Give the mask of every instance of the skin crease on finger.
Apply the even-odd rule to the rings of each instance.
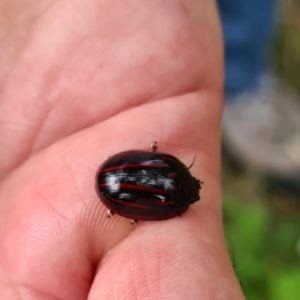
[[[1,1],[10,11],[10,20],[16,21],[6,35],[1,63],[0,128],[2,143],[0,151],[2,176],[7,175],[0,186],[0,300],[13,299],[92,299],[244,299],[229,262],[223,237],[220,208],[219,153],[219,131],[221,111],[222,62],[219,24],[213,1],[149,1],[120,1],[112,10],[111,1],[71,1],[42,2],[37,8],[36,1],[27,1],[25,11],[14,9],[24,1]],[[125,219],[117,216],[108,220],[105,215],[106,209],[97,198],[94,188],[94,178],[97,167],[108,155],[132,148],[146,148],[152,140],[158,140],[160,150],[174,154],[188,166],[193,156],[197,157],[192,174],[205,182],[201,195],[201,201],[193,205],[183,217],[159,222],[140,222],[135,228]]]

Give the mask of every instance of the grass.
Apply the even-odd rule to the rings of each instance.
[[[276,189],[270,190],[265,180],[253,175],[234,171],[225,166],[224,175],[224,202],[223,206],[225,231],[228,247],[236,274],[241,284],[247,299],[264,300],[300,300],[300,294],[300,208],[299,195]]]

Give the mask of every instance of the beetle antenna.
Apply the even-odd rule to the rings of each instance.
[[[189,170],[193,165],[195,161],[196,157],[194,156],[192,164],[187,168]]]

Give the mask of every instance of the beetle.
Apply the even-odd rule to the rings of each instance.
[[[189,169],[193,164],[188,168],[177,158],[169,154],[157,152],[157,142],[151,144],[152,151],[132,150],[118,153],[108,158],[99,168],[96,175],[96,191],[100,199],[108,209],[108,218],[116,213],[121,216],[131,219],[132,225],[139,220],[162,220],[171,218],[177,215],[181,216],[184,212],[188,209],[189,205],[200,199],[199,193],[202,182],[197,179],[190,174]]]

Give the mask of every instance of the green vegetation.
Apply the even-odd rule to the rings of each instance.
[[[299,74],[300,60],[300,0],[281,0],[282,14],[282,19],[280,22],[279,27],[275,35],[273,51],[273,57],[272,61],[276,68],[278,72],[286,83],[296,89],[300,92],[300,78]]]
[[[300,300],[300,218],[296,215],[282,213],[274,212],[272,208],[267,203],[259,202],[244,202],[240,199],[228,196],[224,202],[224,221],[228,246],[234,268],[239,279],[247,299],[262,300]]]

